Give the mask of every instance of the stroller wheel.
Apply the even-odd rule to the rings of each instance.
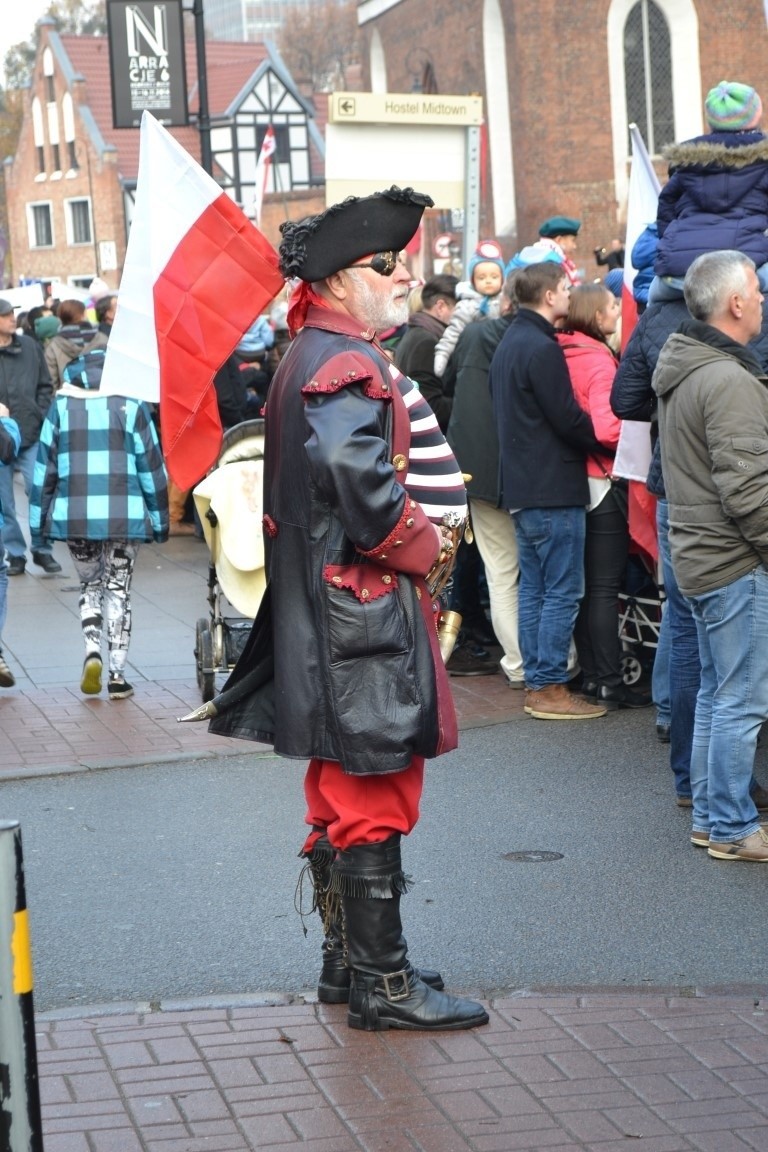
[[[213,655],[213,641],[209,621],[204,618],[197,620],[195,650],[197,683],[204,703],[212,700],[215,695],[215,675]]]
[[[625,685],[630,686],[638,683],[643,674],[643,668],[639,659],[634,655],[625,653],[621,659],[621,665],[623,681]]]

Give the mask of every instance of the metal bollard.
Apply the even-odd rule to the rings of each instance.
[[[32,962],[25,892],[20,824],[16,821],[0,821],[0,1149],[4,1152],[43,1152],[42,1129],[34,1020]]]

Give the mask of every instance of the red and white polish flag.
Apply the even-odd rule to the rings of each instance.
[[[648,224],[656,220],[660,184],[641,133],[636,124],[630,124],[632,156],[629,180],[624,272],[622,299],[622,353],[638,320],[637,306],[632,291],[636,271],[631,264],[631,253],[637,240]],[[656,536],[656,499],[648,490],[644,481],[630,478],[628,488],[628,527],[631,540],[636,550],[646,557],[649,568],[653,569],[658,560],[658,548]],[[645,428],[637,422],[623,422],[622,435],[633,425],[633,435],[645,435],[650,460],[650,424]]]
[[[284,285],[276,252],[245,214],[148,111],[144,111],[141,124],[140,157],[135,206],[119,293],[117,311],[107,350],[100,391],[159,403],[162,443],[168,472],[179,487],[186,491],[214,465],[221,445],[222,433],[213,378],[253,322]]]
[[[631,253],[637,240],[648,225],[656,221],[660,183],[650,158],[641,133],[637,125],[633,123],[629,125],[632,146],[632,153],[629,179],[625,246],[626,258],[624,264],[622,299],[622,353],[638,320],[637,307],[632,290],[636,272],[631,263]]]
[[[265,133],[257,162],[255,177],[253,209],[255,221],[258,227],[261,222],[262,207],[273,156],[276,150],[276,141],[273,128],[271,123],[267,128]]]

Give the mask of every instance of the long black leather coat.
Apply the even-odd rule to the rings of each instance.
[[[278,754],[299,758],[320,757],[339,761],[347,773],[359,775],[395,772],[406,768],[415,753],[429,758],[457,746],[456,722],[447,677],[438,649],[432,606],[423,580],[437,558],[437,536],[424,511],[404,490],[410,437],[408,414],[384,354],[372,343],[374,334],[346,315],[310,306],[305,325],[282,360],[271,385],[266,410],[264,497],[268,588],[245,650],[225,687],[225,693],[249,675],[256,681],[245,697],[211,721],[211,732],[273,743]]]

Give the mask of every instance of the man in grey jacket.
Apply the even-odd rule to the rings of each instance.
[[[692,842],[717,859],[768,862],[768,836],[760,823],[750,788],[758,732],[768,716],[768,505],[768,391],[761,364],[746,346],[761,330],[763,300],[753,262],[736,251],[721,251],[700,256],[690,267],[684,283],[685,302],[692,317],[664,344],[652,382],[659,399],[659,425],[662,465],[669,507],[671,556],[680,589],[691,602],[697,629],[702,668],[701,686],[697,699],[690,773],[693,798]]]

